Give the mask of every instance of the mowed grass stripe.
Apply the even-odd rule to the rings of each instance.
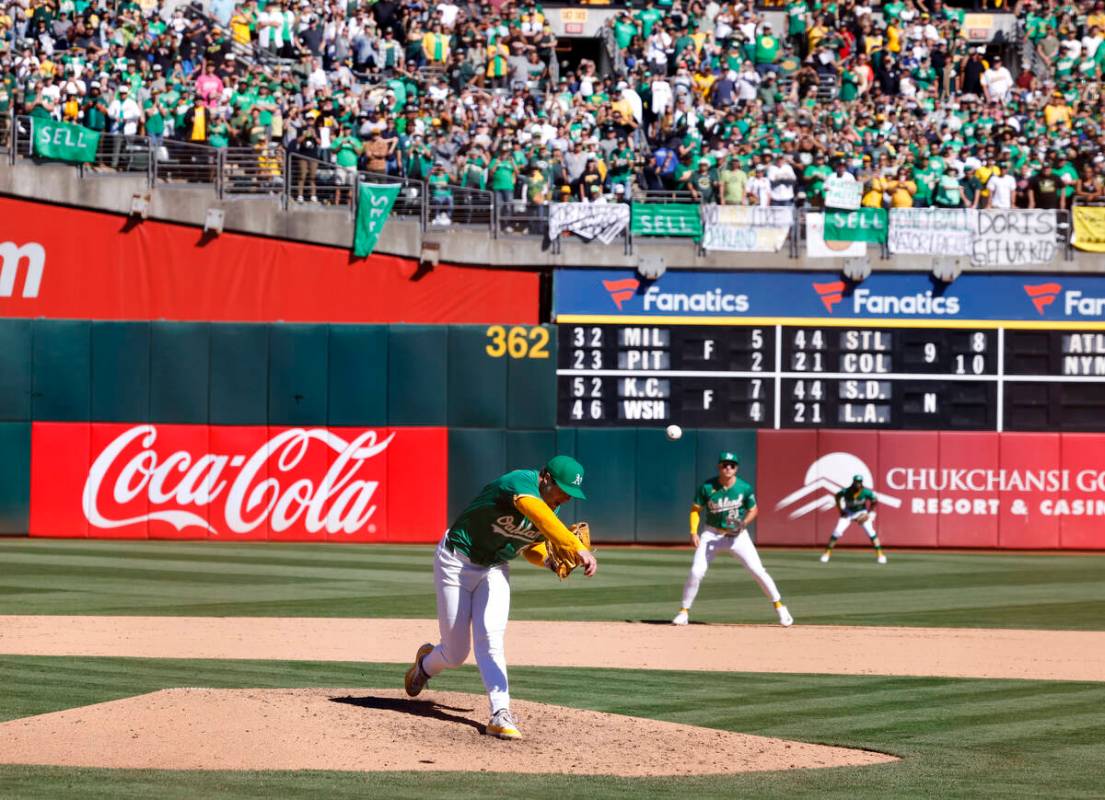
[[[841,798],[992,797],[1095,797],[1100,789],[1099,767],[1105,721],[1105,684],[805,675],[712,674],[706,679],[699,673],[519,668],[511,670],[513,694],[522,698],[750,733],[886,751],[904,757],[904,762],[884,767],[753,774],[738,777],[647,780],[470,774],[216,773],[164,773],[152,795],[149,772],[0,767],[6,797],[93,797],[109,786],[115,798],[169,795],[182,788],[195,797],[467,797],[507,792],[510,796],[543,797],[787,798],[805,796]],[[221,687],[331,686],[337,688],[398,686],[403,672],[394,665],[19,657],[0,662],[0,678],[10,690],[0,695],[0,718],[6,719],[182,685]],[[467,667],[438,679],[441,689],[481,692],[477,671]]]
[[[133,542],[0,539],[0,613],[388,617],[433,617],[432,548],[425,546],[298,545],[257,543]],[[1105,622],[1105,556],[1045,556],[956,553],[893,553],[889,565],[879,567],[866,551],[841,553],[828,565],[819,564],[814,551],[765,551],[764,558],[799,624],[843,624],[1104,630]],[[600,550],[600,573],[590,581],[577,574],[564,583],[520,560],[512,568],[512,618],[668,621],[677,609],[690,561],[690,549],[616,549]],[[774,615],[754,582],[732,558],[717,559],[701,590],[691,620],[712,623],[771,623]]]

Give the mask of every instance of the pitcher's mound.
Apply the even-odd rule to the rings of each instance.
[[[595,774],[626,776],[690,775],[879,764],[897,759],[879,753],[815,745],[517,700],[512,707],[525,739],[505,742],[481,734],[489,714],[485,696],[429,690],[419,699],[408,699],[401,691],[368,689],[233,689],[181,688],[0,723],[0,763],[147,769],[256,770],[434,770]]]

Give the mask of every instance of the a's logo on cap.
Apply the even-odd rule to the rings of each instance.
[[[1038,313],[1043,316],[1045,307],[1053,303],[1062,288],[1061,284],[1056,282],[1050,282],[1046,283],[1029,285],[1023,285],[1023,289],[1031,300]]]
[[[843,298],[843,292],[847,285],[842,281],[835,281],[827,283],[813,283],[812,285],[822,301],[827,311],[832,314],[834,305],[841,302]]]
[[[581,485],[582,481],[582,476],[581,474],[577,474],[572,482],[572,484],[577,486]]]
[[[610,293],[611,298],[619,310],[621,310],[623,302],[632,298],[636,290],[639,286],[639,281],[633,278],[618,280],[603,280],[603,287]]]

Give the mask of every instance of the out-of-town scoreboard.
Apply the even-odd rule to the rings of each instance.
[[[1105,322],[1014,320],[949,320],[945,326],[931,316],[911,324],[904,318],[806,319],[791,317],[724,318],[719,324],[704,316],[632,315],[630,323],[610,323],[610,316],[566,313],[558,313],[558,418],[561,425],[653,425],[674,423],[690,427],[855,428],[932,430],[1105,431]],[[812,291],[832,295],[824,306],[830,313],[846,299],[842,283],[827,281]],[[730,302],[732,309],[755,309],[748,297]],[[1025,289],[1030,311],[1040,296]],[[616,283],[610,294],[629,290],[630,283]],[[1063,290],[1056,282],[1052,304]],[[785,304],[788,288],[778,287]],[[958,309],[963,302],[942,304]],[[921,297],[932,308],[932,296]]]

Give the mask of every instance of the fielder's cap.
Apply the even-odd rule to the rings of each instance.
[[[736,453],[729,451],[720,451],[718,458],[718,463],[729,462],[735,463],[739,465],[740,461]]]
[[[859,483],[863,483],[864,479],[862,475],[858,474],[857,474],[853,476],[853,482]]]
[[[584,471],[578,461],[568,455],[556,455],[546,464],[545,469],[560,488],[570,496],[579,499],[586,499],[582,486]]]

